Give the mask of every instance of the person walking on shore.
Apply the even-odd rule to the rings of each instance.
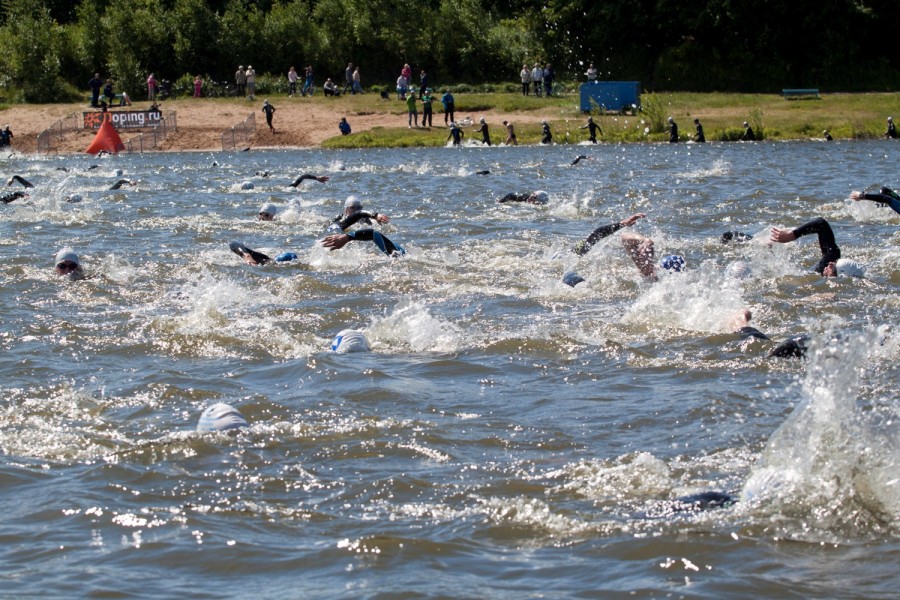
[[[885,138],[892,139],[897,139],[898,135],[895,125],[891,116],[887,117],[887,129],[884,135]]]
[[[274,106],[270,104],[266,98],[263,105],[261,110],[265,113],[267,125],[272,133],[276,133],[272,122],[274,114],[276,110]]]

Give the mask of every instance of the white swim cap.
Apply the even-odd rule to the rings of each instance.
[[[246,190],[254,189],[254,187],[255,187],[253,183],[249,181],[243,181],[241,185],[241,189]]]
[[[67,195],[65,201],[69,203],[76,203],[81,202],[83,198],[82,198],[81,194],[75,193],[74,193]]]
[[[277,209],[274,204],[269,203],[265,203],[259,208],[259,213],[266,213],[273,216],[277,214]]]
[[[218,431],[223,431],[245,427],[248,427],[248,423],[239,411],[230,405],[223,403],[217,403],[205,409],[202,413],[198,422],[197,431],[203,432]]]
[[[549,195],[546,191],[538,190],[539,191],[534,191],[531,195],[535,202],[543,204],[549,202]]]
[[[836,261],[836,266],[837,274],[860,278],[865,276],[867,268],[863,265],[853,260],[842,258]]]
[[[362,203],[358,197],[354,195],[350,195],[345,201],[344,206],[346,208],[357,208],[362,209]]]
[[[55,263],[57,265],[63,262],[68,261],[72,262],[80,266],[80,261],[78,256],[71,247],[64,247],[57,252]]]
[[[726,276],[735,279],[744,279],[749,278],[752,274],[752,270],[750,265],[747,261],[737,260],[728,265],[725,271]]]
[[[364,352],[370,350],[368,343],[366,339],[361,332],[353,329],[345,329],[338,333],[334,339],[331,346],[332,351],[336,353]]]

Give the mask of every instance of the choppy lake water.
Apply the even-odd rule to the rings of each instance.
[[[1,160],[4,178],[17,172],[37,185],[29,198],[0,206],[0,510],[0,597],[545,598],[896,597],[900,556],[898,442],[900,215],[873,203],[848,201],[851,189],[899,187],[897,143],[866,142],[484,148],[167,154],[109,157],[11,157]],[[569,250],[595,227],[637,212],[649,215],[632,229],[654,239],[659,254],[683,254],[689,270],[644,283],[614,234],[581,258]],[[316,243],[350,194],[392,219],[382,230],[408,253],[393,261],[362,241],[331,253]],[[819,257],[815,238],[769,248],[768,227],[795,227],[818,215],[831,221],[844,255],[869,266],[866,279],[824,279],[808,271]],[[202,408],[218,401],[237,406],[252,425],[239,435],[194,432]],[[672,510],[673,498],[712,489],[743,497],[735,506],[694,513]],[[52,274],[54,254],[66,244],[77,249],[91,278],[73,283]],[[293,250],[300,261],[252,268],[227,248],[235,240],[270,254]],[[809,361],[767,358],[775,343],[802,332],[812,335]],[[363,330],[372,352],[333,355],[329,342],[345,326]],[[773,341],[739,340],[729,322],[745,306]],[[497,204],[502,194],[548,190],[548,205]],[[749,245],[721,245],[718,236],[728,229],[755,234]],[[330,182],[286,186],[301,172],[330,175]],[[731,279],[728,264],[751,261],[752,277]],[[254,220],[265,201],[280,207],[276,222]],[[138,185],[107,192],[119,168]],[[572,289],[560,280],[571,269],[587,280]],[[581,152],[593,160],[569,164]]]

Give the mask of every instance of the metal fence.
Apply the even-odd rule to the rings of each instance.
[[[172,111],[163,114],[158,125],[154,127],[151,131],[145,132],[124,144],[125,146],[124,152],[131,153],[142,153],[142,152],[155,149],[166,136],[177,131],[177,125],[176,112]]]
[[[234,150],[240,144],[242,146],[248,142],[253,134],[256,130],[255,113],[251,113],[243,122],[223,132],[221,136],[223,151]]]
[[[54,149],[56,141],[67,133],[78,130],[82,128],[81,113],[74,113],[61,119],[40,133],[37,138],[37,148],[38,152],[50,152]]]

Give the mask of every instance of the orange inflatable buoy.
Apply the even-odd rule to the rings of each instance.
[[[97,154],[104,149],[112,154],[125,149],[124,145],[114,126],[108,120],[104,120],[94,139],[84,152],[91,154]]]

